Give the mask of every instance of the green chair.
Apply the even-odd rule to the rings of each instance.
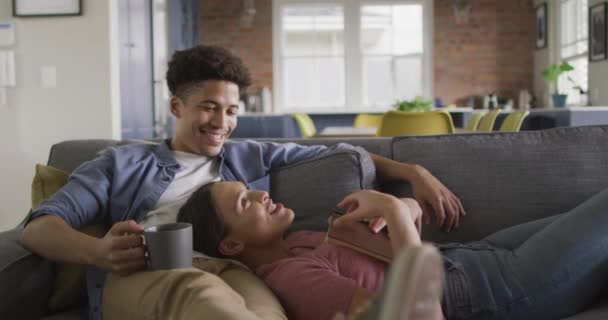
[[[377,136],[382,137],[388,137],[408,135],[432,135],[454,133],[455,131],[452,119],[450,114],[444,111],[439,110],[428,112],[412,112],[390,111],[384,114],[381,124],[378,130]]]
[[[316,134],[316,127],[314,123],[308,114],[300,113],[296,113],[298,114],[293,114],[292,117],[296,122],[298,124],[301,134],[302,138],[310,138],[315,136]]]
[[[353,126],[357,128],[377,128],[381,125],[383,115],[361,114],[360,114],[355,117]]]
[[[519,132],[522,124],[524,120],[530,112],[528,111],[519,111],[517,112],[513,112],[506,117],[500,127],[499,132]]]
[[[497,117],[500,114],[501,110],[499,109],[495,109],[491,111],[482,116],[482,118],[481,118],[478,126],[477,131],[484,132],[492,132],[493,130],[494,124]]]
[[[487,113],[485,112],[474,112],[469,118],[465,127],[466,131],[476,131],[479,125],[481,118]]]

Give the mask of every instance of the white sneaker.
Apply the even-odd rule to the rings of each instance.
[[[433,245],[423,244],[422,246],[405,247],[391,265],[388,277],[385,281],[386,290],[378,320],[394,320],[398,319],[409,320],[439,320],[443,319],[441,304],[444,276],[442,260],[438,251]]]
[[[381,295],[360,318],[365,319],[390,320],[440,320],[444,319],[441,307],[441,301],[444,278],[444,271],[441,257],[437,249],[431,245],[423,244],[424,245],[404,248],[391,265]]]

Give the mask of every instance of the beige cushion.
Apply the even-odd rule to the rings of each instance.
[[[247,308],[262,319],[286,319],[285,311],[272,291],[254,274],[250,270],[238,265],[224,260],[220,260],[201,258],[195,258],[192,265],[197,268],[217,275],[222,279],[234,290],[242,296],[245,301]]]

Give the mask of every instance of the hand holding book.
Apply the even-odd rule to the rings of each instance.
[[[329,223],[329,227],[326,240],[329,243],[343,246],[370,256],[385,262],[390,263],[393,259],[393,252],[391,248],[390,241],[386,232],[374,233],[367,225],[367,223],[344,223],[337,225],[333,222],[341,216],[335,212],[330,216]]]
[[[407,245],[416,245],[421,243],[419,234],[416,225],[417,220],[420,220],[420,214],[421,210],[416,210],[417,203],[412,199],[413,203],[408,203],[408,201],[402,201],[394,196],[371,190],[363,190],[351,194],[344,198],[338,205],[339,208],[346,208],[346,213],[339,217],[334,218],[330,224],[330,229],[328,232],[328,241],[333,238],[332,232],[338,232],[344,242],[353,242],[350,239],[368,238],[369,241],[376,241],[369,237],[374,235],[367,225],[363,225],[357,222],[366,221],[380,217],[386,221],[390,235],[390,239],[384,235],[386,244],[388,238],[389,247],[393,253],[399,252],[401,248]],[[364,250],[371,251],[378,251],[378,248],[366,248],[365,241],[360,241],[362,244],[356,244],[350,243],[354,246],[364,246]]]

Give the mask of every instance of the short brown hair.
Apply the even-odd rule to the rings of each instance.
[[[216,182],[211,182],[197,189],[180,209],[177,218],[177,222],[187,222],[192,224],[193,234],[193,249],[197,251],[213,257],[223,258],[226,257],[219,252],[218,247],[227,234],[227,228],[222,217],[218,212],[212,198],[211,191]]]
[[[203,81],[210,80],[222,80],[231,82],[236,84],[242,93],[251,83],[251,77],[249,71],[240,58],[224,48],[210,45],[200,45],[180,51],[176,51],[169,62],[166,78],[169,89],[172,95],[184,98],[190,88],[199,84]]]

